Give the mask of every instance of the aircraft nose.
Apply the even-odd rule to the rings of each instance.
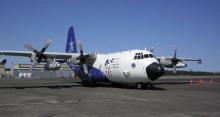
[[[149,79],[153,81],[157,79],[164,74],[164,70],[163,66],[157,63],[153,63],[149,65],[146,69],[147,74]]]

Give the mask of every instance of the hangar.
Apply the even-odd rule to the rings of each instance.
[[[5,65],[0,65],[0,78],[4,78],[5,76]]]
[[[51,77],[56,78],[70,78],[74,77],[74,73],[69,67],[67,64],[62,64],[60,69],[58,70],[51,70],[49,71],[44,69],[44,65],[46,64],[41,64],[35,65],[37,66],[33,69],[32,70],[30,69],[31,65],[32,64],[16,64],[14,65],[13,74],[15,78],[47,78]]]

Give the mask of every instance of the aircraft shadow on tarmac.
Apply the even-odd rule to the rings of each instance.
[[[181,85],[186,84],[195,83],[197,82],[182,81],[164,81],[162,82],[154,82],[152,83],[153,87],[147,87],[143,89],[146,90],[152,90],[163,91],[167,91],[167,89],[163,88],[162,89],[162,85]],[[136,86],[132,85],[122,84],[107,84],[99,83],[101,84],[97,84],[94,86],[87,86],[90,87],[95,87],[93,88],[98,87],[106,87],[115,88],[130,89],[137,89]],[[81,82],[79,84],[83,85]]]
[[[40,85],[24,86],[10,86],[0,87],[0,89],[17,89],[34,88],[45,88],[56,89],[65,88],[82,87],[86,87],[95,88],[99,87],[112,88],[131,89],[138,89],[133,85],[119,84],[103,83],[105,84],[99,83],[97,84],[92,86],[88,85],[84,85],[82,82],[78,82],[76,83],[75,81],[75,84],[52,84],[52,83],[49,85]],[[153,87],[147,87],[143,89],[146,90],[153,90],[162,91],[166,91],[167,89],[162,88],[158,86],[165,85],[174,85],[187,84],[190,82],[153,82],[155,83],[151,83],[155,86]]]
[[[104,87],[105,88],[113,88],[128,89],[135,89],[133,90],[137,89],[137,87],[133,85],[123,84],[117,84],[113,83],[115,84],[107,83],[97,83],[97,84],[92,86],[90,85],[85,85],[82,83],[80,83],[82,86],[94,88]],[[155,90],[162,91],[166,91],[166,89],[155,86],[153,87],[147,87],[142,90]]]
[[[67,88],[76,87],[80,87],[80,85],[40,85],[36,86],[12,86],[0,87],[0,89],[18,89],[33,88],[48,88],[52,89]]]
[[[186,81],[174,82],[171,81],[167,82],[155,82],[151,84],[158,85],[167,85],[165,84],[172,85],[177,85],[184,84],[195,83],[197,82],[192,82]]]
[[[85,86],[81,84],[83,83],[79,83],[79,85],[55,85],[45,86],[47,85],[39,86],[41,85],[37,86],[12,86],[0,87],[0,91],[2,89],[20,89],[35,88],[43,88],[56,89],[67,88],[82,87],[97,88],[103,87],[108,88],[113,88],[128,89],[137,89],[136,87],[127,85],[110,85],[102,84],[98,84],[94,86]],[[165,91],[166,89],[158,87],[154,86],[156,87],[150,88],[146,88],[143,90],[152,90]]]

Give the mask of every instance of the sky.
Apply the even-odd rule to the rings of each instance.
[[[134,49],[141,49],[155,47],[155,56],[173,56],[173,48],[175,45],[178,49],[177,57],[200,58],[203,60],[203,64],[188,62],[188,67],[184,70],[209,71],[220,72],[220,46],[220,0],[0,0],[0,50],[26,50],[23,45],[28,42],[38,49],[41,49],[46,40],[51,39],[53,40],[53,45],[46,51],[53,51],[64,52],[65,48],[68,28],[73,24],[75,32],[76,38],[82,42],[85,52],[89,53],[94,52],[111,52]],[[7,57],[9,66],[15,63],[23,63],[28,62],[31,60],[15,57]]]

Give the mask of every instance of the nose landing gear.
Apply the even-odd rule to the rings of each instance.
[[[139,89],[153,89],[154,87],[154,85],[150,82],[146,83],[136,83],[136,88]]]

